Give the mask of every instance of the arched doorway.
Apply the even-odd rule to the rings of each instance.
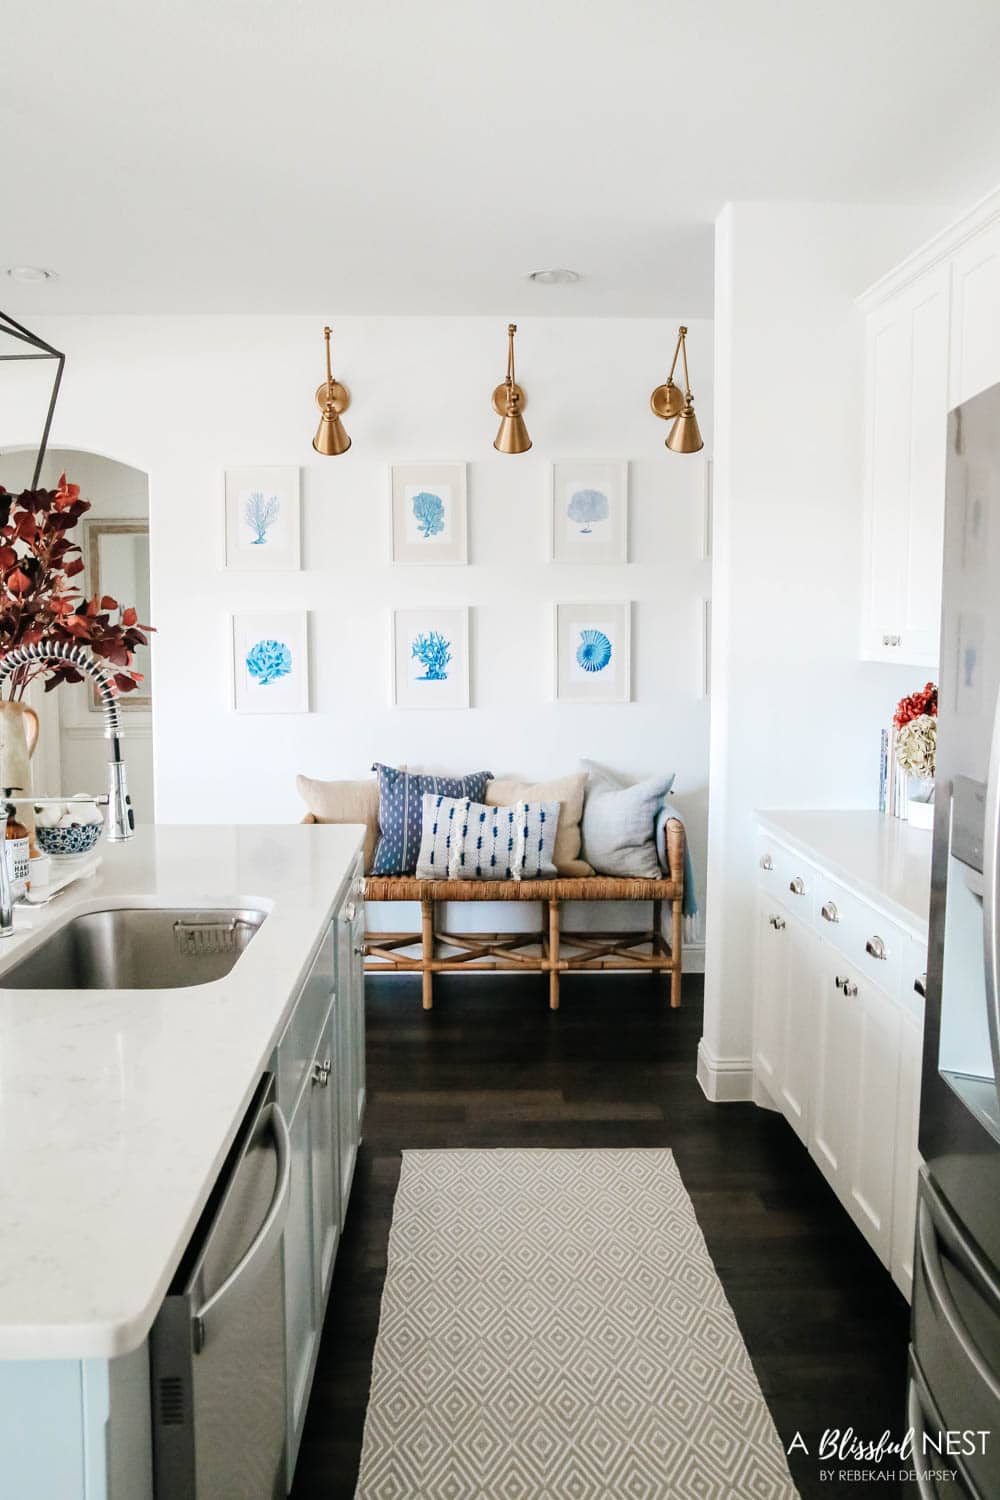
[[[149,487],[146,473],[108,457],[76,449],[49,447],[39,481],[41,488],[54,488],[61,473],[80,486],[81,494],[92,506],[74,533],[82,548],[85,571],[77,580],[87,596],[97,589],[137,608],[141,621],[148,621],[150,608],[149,527]],[[34,791],[41,793],[101,792],[105,786],[107,750],[100,713],[90,684],[65,684],[46,695],[41,684],[33,684],[28,699],[41,718],[41,732],[33,766]],[[138,823],[151,823],[155,817],[152,742],[153,667],[149,648],[142,648],[135,665],[144,677],[142,694],[121,696],[129,786]],[[16,493],[31,483],[37,448],[7,449],[0,457],[0,485]]]

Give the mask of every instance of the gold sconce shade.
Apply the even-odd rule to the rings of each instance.
[[[687,328],[680,325],[669,375],[666,382],[655,388],[651,395],[650,403],[653,413],[665,420],[672,420],[673,424],[664,443],[669,450],[679,453],[693,453],[702,449],[704,445],[694,410],[687,360],[686,343]],[[673,377],[679,355],[682,359],[684,372],[684,393],[675,383]]]
[[[350,393],[344,385],[333,378],[331,364],[330,339],[332,330],[328,325],[324,330],[327,379],[316,391],[316,400],[322,414],[313,443],[314,450],[325,456],[337,456],[346,452],[351,446],[351,440],[344,428],[339,416],[350,406]]]
[[[521,412],[525,402],[524,392],[514,379],[514,358],[513,345],[516,325],[508,324],[508,349],[507,372],[504,382],[495,388],[492,398],[494,409],[502,418],[494,445],[495,449],[504,454],[518,454],[528,451],[532,446]]]

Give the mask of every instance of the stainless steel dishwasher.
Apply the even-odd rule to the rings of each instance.
[[[152,1330],[151,1353],[155,1494],[158,1500],[280,1500],[284,1495],[284,1451],[286,1426],[282,1240],[290,1192],[290,1151],[287,1125],[275,1098],[273,1076],[264,1076]]]

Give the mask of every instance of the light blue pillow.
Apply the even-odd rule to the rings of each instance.
[[[560,806],[558,802],[521,802],[507,806],[492,806],[434,793],[424,793],[422,809],[422,837],[416,873],[419,879],[478,879],[489,880],[554,878],[556,871],[553,858]]]
[[[612,876],[659,879],[662,874],[656,846],[656,820],[675,778],[673,773],[652,777],[631,785],[615,771],[584,759],[581,763],[589,773],[581,826],[582,838],[581,857],[591,864],[598,873]]]

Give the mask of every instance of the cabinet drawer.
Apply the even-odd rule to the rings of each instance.
[[[818,878],[815,918],[817,929],[867,978],[894,997],[898,996],[903,953],[908,939],[901,929],[849,890],[824,874]]]
[[[759,830],[757,844],[757,863],[759,886],[770,898],[781,902],[798,917],[807,923],[811,921],[815,907],[815,894],[819,877],[815,868],[801,855],[772,838],[765,831]]]
[[[302,1085],[312,1064],[321,1030],[329,1008],[334,989],[334,971],[335,957],[333,927],[327,930],[301,991],[294,1011],[288,1022],[277,1049],[276,1086],[278,1102],[289,1120],[294,1111]]]

